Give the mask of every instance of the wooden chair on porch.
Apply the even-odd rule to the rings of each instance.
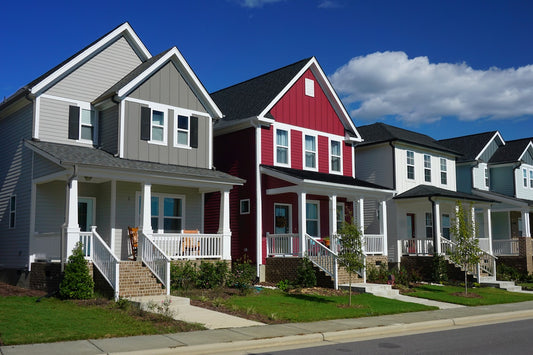
[[[197,253],[200,249],[200,243],[199,241],[195,242],[195,238],[189,237],[184,237],[182,243],[182,254],[185,255],[192,255]],[[195,230],[182,230],[183,235],[184,234],[199,234],[199,230],[197,229]]]
[[[137,256],[138,248],[138,227],[134,228],[135,227],[128,227],[128,234],[130,243],[132,258],[134,260],[136,260]]]

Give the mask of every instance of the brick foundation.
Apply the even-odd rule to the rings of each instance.
[[[59,285],[61,281],[62,277],[61,268],[61,263],[34,262],[31,266],[29,289],[42,290],[51,293],[59,290]]]
[[[400,266],[409,272],[412,272],[417,274],[421,277],[422,281],[426,281],[429,282],[433,281],[433,256],[402,256]],[[447,264],[447,275],[449,280],[455,280],[464,282],[464,272],[460,268],[449,262]],[[468,277],[470,283],[473,279],[473,278],[470,274]]]

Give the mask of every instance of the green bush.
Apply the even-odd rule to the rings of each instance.
[[[185,263],[181,264],[171,264],[171,289],[177,289],[188,290],[192,288],[196,287],[197,282],[198,278],[198,271],[195,265],[189,261]]]
[[[196,284],[198,288],[203,288],[208,289],[225,286],[228,277],[229,271],[227,263],[223,261],[218,261],[215,263],[202,262],[200,265]]]
[[[292,287],[291,283],[287,280],[280,280],[276,285],[277,288],[284,292],[285,292],[291,289]]]
[[[257,278],[257,274],[255,265],[253,265],[250,259],[244,254],[244,257],[235,261],[232,265],[232,273],[230,286],[238,289],[242,291],[249,289],[254,283]]]
[[[89,269],[82,250],[82,243],[77,243],[72,255],[69,257],[68,262],[65,266],[63,278],[60,284],[59,293],[60,297],[64,299],[89,299],[93,297],[94,293],[94,282],[90,274]]]
[[[312,262],[307,258],[303,258],[300,264],[297,269],[297,277],[295,283],[296,286],[303,287],[312,287],[316,286],[317,282],[315,271]]]
[[[512,267],[505,264],[499,263],[497,263],[497,279],[503,281],[515,281],[523,279],[524,277],[519,271]]]
[[[388,268],[380,266],[381,267],[377,267],[373,265],[369,265],[368,267],[367,265],[367,282],[374,283],[385,284],[388,282],[388,278],[391,273],[392,272],[388,270]]]

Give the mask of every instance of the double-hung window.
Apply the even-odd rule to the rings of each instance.
[[[442,221],[441,219],[442,227],[442,237],[446,238],[446,239],[450,240],[450,216],[447,214],[442,214]]]
[[[489,172],[487,167],[484,168],[484,173],[485,187],[487,187],[488,188],[490,183],[489,180]]]
[[[338,231],[342,228],[345,221],[345,208],[344,203],[337,203],[336,212],[336,219],[337,231]]]
[[[527,173],[527,169],[524,168],[522,171],[523,171],[523,186],[527,188],[528,186],[528,180]]]
[[[97,139],[97,113],[87,104],[81,103],[81,106],[69,106],[68,138],[88,143],[94,143]]]
[[[529,170],[529,180],[530,188],[533,188],[533,170]]]
[[[424,155],[424,178],[426,182],[431,182],[431,156],[429,155]]]
[[[447,162],[445,158],[440,158],[440,168],[441,184],[446,185],[447,183]]]
[[[180,233],[184,229],[185,211],[185,197],[180,195],[156,194],[151,195],[150,211],[151,221],[151,229],[156,233]],[[142,219],[142,197],[140,193],[137,193],[137,198],[138,204],[137,208],[138,214],[138,223],[141,223]]]
[[[306,233],[313,237],[319,237],[319,202],[314,202],[308,201],[306,204]]]
[[[275,162],[279,165],[283,165],[288,166],[290,165],[289,156],[289,132],[286,130],[276,129],[276,144],[275,155],[276,153]]]
[[[141,106],[141,140],[145,140],[151,143],[165,145],[167,144],[167,110],[164,106],[150,104],[150,106]]]
[[[16,197],[15,195],[11,195],[10,197],[9,212],[9,228],[11,229],[15,228],[16,218]]]
[[[407,151],[407,178],[410,179],[414,179],[415,177],[414,157],[414,152],[412,151]]]
[[[433,217],[432,213],[425,213],[425,219],[426,237],[428,239],[433,238]]]
[[[335,172],[340,173],[342,172],[342,166],[341,161],[342,163],[341,148],[341,142],[333,140],[331,140],[330,143],[330,168],[331,172]]]
[[[189,146],[189,134],[190,130],[189,121],[189,117],[187,116],[181,115],[177,115],[176,125],[177,129],[176,136],[176,140],[175,145]]]
[[[304,142],[304,168],[313,170],[317,170],[317,147],[316,140],[317,140],[316,136],[305,135]]]

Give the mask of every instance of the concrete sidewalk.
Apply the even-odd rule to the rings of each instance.
[[[533,301],[487,306],[455,308],[372,317],[349,319],[342,319],[305,323],[292,323],[271,325],[236,327],[184,333],[75,341],[46,344],[37,344],[0,347],[1,355],[36,354],[50,355],[55,354],[117,354],[122,353],[145,354],[210,354],[234,351],[244,351],[284,345],[307,344],[320,344],[325,341],[336,341],[365,339],[381,336],[394,336],[406,331],[421,333],[441,329],[472,325],[479,325],[523,319],[533,319]]]

